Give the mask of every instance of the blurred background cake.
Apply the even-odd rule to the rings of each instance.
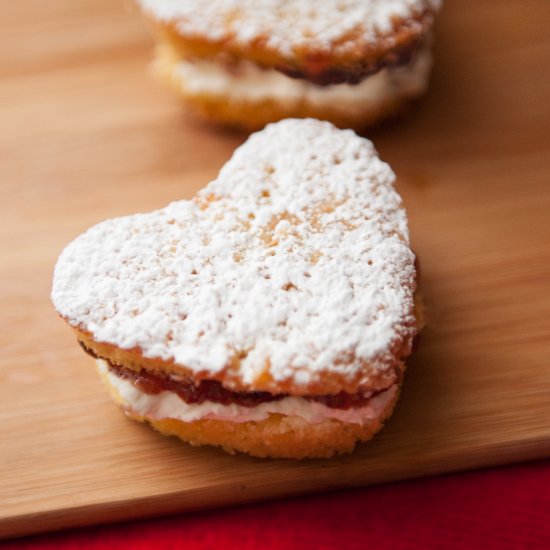
[[[268,122],[290,117],[311,117],[329,120],[341,127],[350,127],[360,130],[397,112],[411,100],[423,94],[426,88],[432,61],[430,50],[434,18],[441,0],[231,0],[214,0],[206,3],[199,0],[138,0],[148,18],[153,22],[158,38],[156,70],[194,109],[212,120],[249,130],[261,128]]]

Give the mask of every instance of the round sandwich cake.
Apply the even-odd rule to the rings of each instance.
[[[210,119],[249,130],[262,128],[266,123],[289,117],[311,117],[328,120],[343,128],[361,129],[399,111],[405,104],[424,93],[431,66],[431,30],[441,0],[209,0],[138,0],[148,18],[153,22],[158,39],[156,66],[160,75],[175,88],[191,106]]]
[[[52,297],[57,312],[72,327],[81,346],[96,359],[101,376],[128,416],[195,445],[211,444],[261,457],[327,457],[352,450],[357,442],[369,440],[390,415],[399,393],[407,356],[422,325],[416,282],[415,257],[410,248],[406,215],[390,167],[379,159],[371,142],[348,130],[339,130],[330,123],[309,119],[291,119],[268,125],[238,148],[216,178],[191,199],[172,203],[161,210],[109,220],[96,225],[70,243],[61,254],[55,268]]]

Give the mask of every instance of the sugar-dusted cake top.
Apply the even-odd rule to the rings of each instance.
[[[329,382],[329,393],[355,385],[369,385],[369,379],[394,367],[416,333],[413,297],[415,286],[414,256],[409,247],[406,216],[400,198],[393,188],[394,176],[388,165],[379,160],[372,143],[348,130],[340,130],[326,122],[308,119],[280,121],[251,136],[235,153],[216,178],[191,200],[178,201],[158,211],[109,220],[94,226],[67,246],[56,264],[52,294],[54,307],[71,325],[97,342],[160,360],[204,378],[223,379],[228,386],[276,391],[289,384],[299,392]]]
[[[180,34],[189,38],[198,37],[214,42],[244,44],[252,44],[285,55],[296,49],[307,48],[320,52],[330,50],[354,50],[360,45],[375,44],[382,37],[393,35],[394,30],[404,25],[420,26],[424,14],[436,12],[442,0],[213,0],[206,2],[199,0],[138,0],[144,10],[157,20],[175,23]]]

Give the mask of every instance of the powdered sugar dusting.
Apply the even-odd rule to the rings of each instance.
[[[192,37],[198,36],[214,41],[234,40],[238,44],[248,44],[258,41],[284,55],[289,55],[294,48],[309,47],[319,51],[334,49],[353,49],[357,40],[367,43],[375,43],[381,37],[392,32],[395,19],[404,20],[422,13],[426,9],[435,10],[442,4],[440,0],[212,0],[206,2],[199,0],[138,0],[142,7],[154,17],[163,21],[177,23],[178,31],[185,36]]]
[[[124,350],[139,346],[144,356],[171,360],[196,372],[218,373],[239,356],[241,380],[250,385],[267,369],[274,380],[292,380],[299,385],[318,379],[322,371],[335,370],[351,377],[367,363],[373,368],[385,369],[396,360],[390,352],[394,344],[411,339],[416,331],[413,312],[414,256],[409,248],[406,216],[393,186],[394,176],[388,165],[379,160],[372,144],[348,130],[339,130],[328,123],[309,119],[280,121],[251,136],[235,153],[217,177],[191,201],[178,201],[159,211],[109,220],[96,226],[77,238],[62,252],[55,269],[52,298],[57,311],[73,325],[90,332],[96,341],[114,344]]]

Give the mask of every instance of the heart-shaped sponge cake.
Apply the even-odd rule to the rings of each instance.
[[[128,415],[193,444],[212,444],[258,456],[319,457],[352,450],[357,441],[370,439],[391,412],[398,395],[404,364],[421,323],[415,303],[416,274],[402,201],[393,188],[394,175],[388,165],[380,161],[372,144],[349,130],[339,130],[329,123],[309,119],[281,121],[252,136],[236,152],[217,177],[192,199],[173,203],[162,210],[104,221],[75,239],[61,254],[55,269],[52,297],[57,312],[70,324],[84,348],[97,358],[103,378]]]

